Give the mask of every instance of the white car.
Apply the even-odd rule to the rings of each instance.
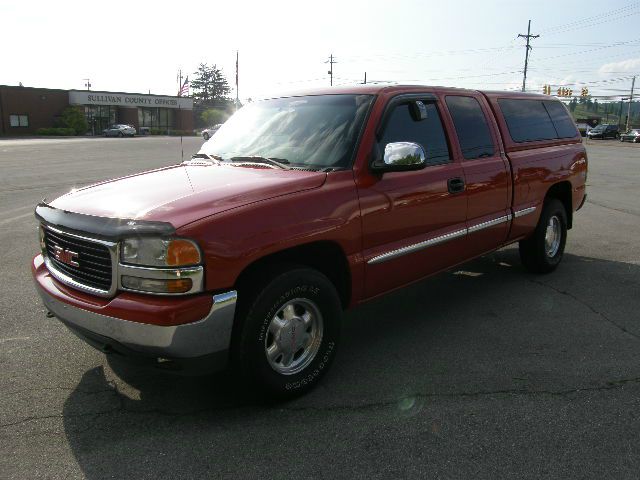
[[[208,128],[207,128],[202,131],[202,135],[205,140],[209,140],[217,131],[221,126],[223,124],[217,124],[213,126]]]
[[[129,125],[123,124],[115,124],[104,130],[103,131],[103,135],[106,137],[111,136],[115,136],[120,137],[129,136],[133,137],[137,133],[135,128]]]

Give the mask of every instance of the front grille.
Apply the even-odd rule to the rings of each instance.
[[[77,283],[100,290],[109,291],[112,284],[112,265],[111,254],[108,247],[103,244],[69,235],[59,231],[54,231],[44,228],[44,240],[48,258],[54,268]],[[76,254],[73,259],[79,266],[75,266],[61,261],[56,258],[56,246]]]

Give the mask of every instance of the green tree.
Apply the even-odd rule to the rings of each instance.
[[[76,135],[82,135],[86,133],[88,129],[88,125],[84,113],[80,107],[69,106],[63,111],[62,116],[62,122],[65,127],[71,128],[75,131]]]
[[[224,123],[229,116],[227,112],[223,110],[212,108],[205,110],[199,115],[204,125],[208,126],[212,126],[216,124]]]
[[[210,66],[205,63],[201,63],[198,68],[197,72],[194,72],[195,79],[191,81],[190,85],[193,92],[194,102],[204,107],[209,106],[213,107],[219,105],[221,101],[228,101],[228,96],[230,88],[226,79],[221,69],[217,68],[215,64]]]
[[[578,104],[578,100],[576,98],[572,98],[570,102],[569,103],[569,108],[571,112],[574,112]]]

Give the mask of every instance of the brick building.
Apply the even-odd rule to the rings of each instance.
[[[7,86],[0,85],[0,136],[34,135],[38,128],[59,126],[62,113],[69,105],[79,106],[84,112],[89,126],[89,134],[101,135],[102,130],[115,123],[130,124],[139,132],[143,129],[174,130],[193,130],[193,99],[186,97],[163,96],[120,92],[102,92]]]

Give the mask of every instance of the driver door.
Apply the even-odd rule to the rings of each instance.
[[[395,142],[412,142],[421,145],[426,154],[426,166],[421,170],[401,172],[389,172],[372,176],[372,180],[358,187],[361,205],[363,229],[363,249],[365,264],[365,296],[370,298],[409,283],[454,264],[463,256],[465,243],[467,202],[464,185],[464,174],[460,159],[454,159],[440,113],[441,108],[434,96],[428,94],[418,98],[413,94],[407,101],[400,98],[392,99],[383,120],[384,125],[379,136],[378,149],[383,152],[387,144]],[[420,100],[427,108],[426,118],[417,121],[412,113],[411,101]]]

